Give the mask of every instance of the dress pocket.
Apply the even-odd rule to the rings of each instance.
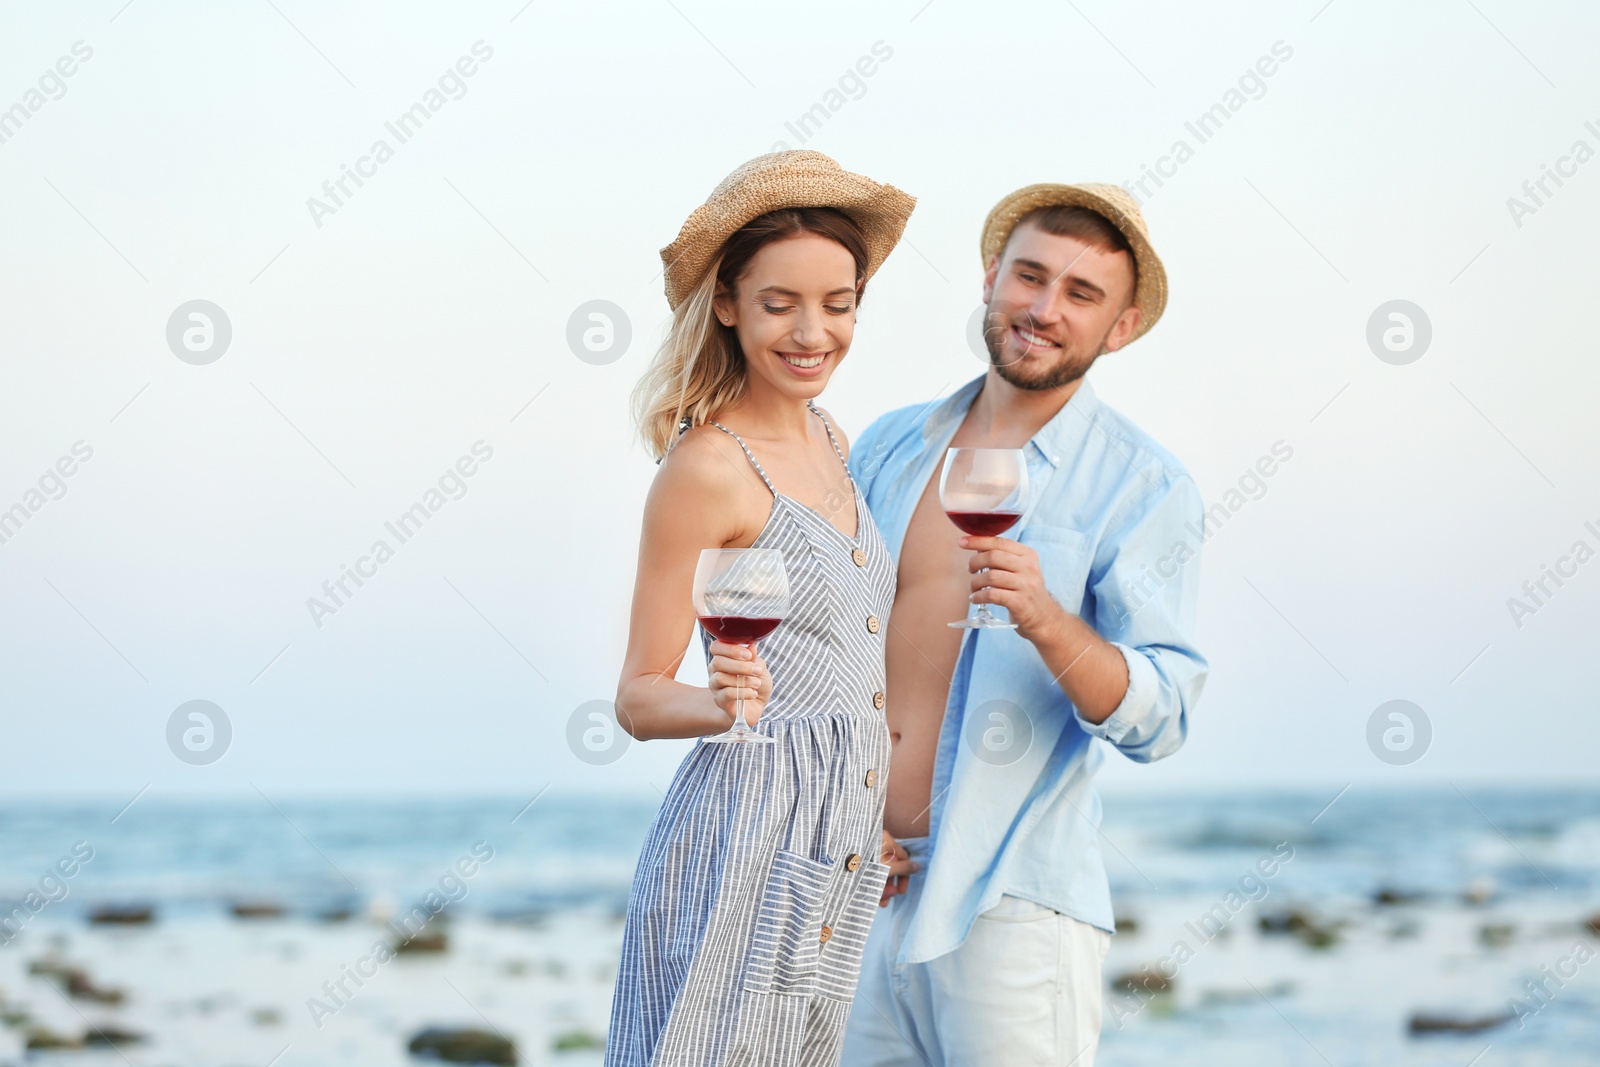
[[[853,999],[859,979],[863,952],[889,870],[885,864],[864,860],[844,894],[839,914],[828,922],[832,935],[821,945],[818,994],[826,998],[848,1002]]]
[[[743,987],[748,993],[810,995],[815,991],[824,905],[835,867],[790,851],[778,850],[774,855],[768,879],[760,899],[746,963]]]

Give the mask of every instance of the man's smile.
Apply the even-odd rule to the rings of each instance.
[[[1012,334],[1025,348],[1044,349],[1060,349],[1061,345],[1047,337],[1041,335],[1021,326],[1013,325],[1011,330]]]

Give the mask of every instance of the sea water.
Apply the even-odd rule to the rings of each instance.
[[[291,799],[256,792],[219,799],[180,799],[153,792],[136,800],[0,801],[0,1047],[0,1064],[21,1063],[27,1036],[46,1033],[71,1041],[112,1025],[143,1039],[105,1048],[49,1052],[52,1064],[407,1064],[406,1042],[424,1026],[475,1027],[513,1040],[523,1063],[598,1063],[605,1031],[629,883],[639,847],[659,798],[587,796]],[[1239,1063],[1244,1064],[1600,1064],[1600,935],[1587,923],[1600,923],[1600,789],[1387,791],[1358,785],[1346,789],[1155,796],[1108,794],[1098,845],[1111,879],[1120,928],[1107,959],[1101,1064]],[[1496,1025],[1465,1033],[1411,1033],[1417,1016]],[[378,959],[408,934],[444,934],[438,950]],[[90,922],[107,905],[149,922]],[[68,995],[65,973],[81,974],[90,992]]]

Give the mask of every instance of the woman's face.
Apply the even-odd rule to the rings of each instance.
[[[754,255],[731,293],[718,294],[714,307],[720,321],[734,328],[748,365],[752,388],[764,383],[787,395],[803,399],[818,396],[849,348],[853,335],[857,297],[855,260],[841,244],[811,233],[768,243]]]

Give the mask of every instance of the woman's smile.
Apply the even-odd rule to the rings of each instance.
[[[778,351],[775,355],[798,376],[809,378],[819,375],[831,353],[782,352]]]

